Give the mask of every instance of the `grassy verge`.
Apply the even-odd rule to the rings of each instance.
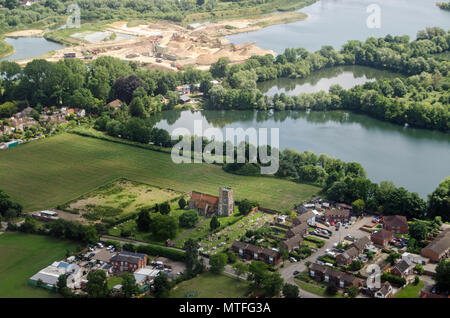
[[[223,275],[217,275],[207,272],[190,280],[180,283],[171,290],[170,297],[174,298],[239,298],[244,297],[248,290],[248,283],[240,280]]]
[[[321,284],[325,286],[322,289],[321,285],[307,283],[298,279],[295,279],[295,281],[300,288],[308,292],[318,295],[322,297],[333,298],[343,298],[343,296],[339,294],[337,294],[333,296],[328,295],[325,291],[326,289],[326,284]]]
[[[45,236],[8,232],[0,235],[0,298],[5,297],[29,297],[33,298],[50,297],[57,297],[59,295],[44,289],[31,286],[28,283],[29,278],[39,271],[53,262],[63,259],[66,255],[67,250],[73,252],[76,248],[76,244],[71,242],[56,239]]]
[[[421,280],[417,285],[411,284],[408,285],[397,293],[394,297],[395,298],[419,298],[420,292],[424,287],[424,284]]]
[[[224,172],[220,166],[207,164],[174,164],[168,154],[86,137],[64,133],[53,137],[31,142],[0,152],[0,188],[7,192],[15,200],[22,204],[26,210],[35,210],[55,207],[118,178],[125,178],[183,192],[188,192],[194,190],[217,195],[219,186],[227,186],[232,187],[236,201],[245,198],[258,201],[264,207],[280,210],[289,210],[296,204],[317,194],[320,189],[314,186],[296,183],[273,177],[251,177],[234,175]]]
[[[14,51],[14,47],[10,44],[6,42],[2,39],[0,37],[0,58],[2,58],[6,56],[11,55]]]

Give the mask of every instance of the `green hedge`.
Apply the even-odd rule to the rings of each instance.
[[[180,250],[177,250],[161,246],[150,244],[146,245],[141,245],[137,247],[137,251],[138,253],[142,253],[154,256],[163,256],[175,261],[180,261],[184,262],[185,260],[185,252]]]

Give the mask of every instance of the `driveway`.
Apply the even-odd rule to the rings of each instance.
[[[284,267],[279,269],[279,271],[285,281],[292,284],[295,284],[293,273],[295,271],[304,272],[307,268],[305,264],[308,261],[314,263],[318,256],[323,255],[327,248],[331,249],[333,248],[333,244],[343,240],[345,236],[350,235],[358,239],[365,236],[369,235],[369,233],[360,230],[359,228],[365,224],[370,223],[372,218],[371,216],[367,216],[360,219],[352,225],[347,229],[346,229],[341,226],[340,230],[336,231],[334,227],[328,227],[333,233],[332,237],[328,239],[324,239],[326,243],[325,243],[323,247],[319,249],[307,258],[297,262],[293,263],[286,261]],[[320,296],[301,290],[300,293],[301,296],[307,298],[320,298]]]

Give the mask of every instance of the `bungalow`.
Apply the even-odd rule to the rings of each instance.
[[[292,237],[285,240],[280,243],[280,248],[288,250],[289,252],[296,248],[301,246],[303,241],[302,235],[296,235]]]
[[[450,228],[447,229],[440,233],[429,245],[422,249],[421,254],[422,256],[427,257],[434,262],[439,262],[443,258],[449,256],[450,242]]]
[[[238,241],[234,241],[231,247],[233,252],[237,253],[240,257],[251,260],[257,260],[265,262],[269,264],[276,265],[281,262],[281,256],[279,252],[275,250],[263,247],[256,246],[251,244]]]
[[[110,107],[111,107],[115,110],[121,109],[120,108],[122,104],[122,101],[120,99],[116,99],[112,101],[105,106]]]
[[[396,276],[401,277],[405,277],[409,275],[411,273],[412,269],[412,262],[409,261],[409,259],[401,259],[401,260],[397,262],[393,268],[391,268],[390,273]]]
[[[326,209],[324,212],[324,216],[325,220],[331,223],[332,222],[336,223],[337,222],[348,222],[350,217],[350,211],[346,209],[345,210],[333,209]]]
[[[384,228],[385,229],[394,233],[399,234],[404,234],[408,233],[408,224],[407,219],[405,216],[397,215],[391,215],[389,216],[384,216],[383,220]]]
[[[389,282],[386,281],[379,290],[375,292],[374,297],[377,298],[388,298],[392,297],[393,293],[393,289]]]
[[[300,236],[305,235],[308,231],[308,224],[304,223],[300,223],[302,224],[292,226],[287,232],[286,235],[287,238],[291,238],[295,236],[300,235]]]
[[[180,98],[180,102],[183,104],[188,103],[190,101],[190,97],[188,95],[184,94],[185,95],[181,95]]]
[[[380,230],[372,234],[371,235],[371,239],[372,241],[375,245],[383,247],[387,245],[393,238],[393,233],[384,229],[380,229]]]
[[[310,276],[318,281],[323,281],[327,283],[330,282],[334,282],[338,287],[342,288],[346,288],[350,286],[354,286],[359,287],[361,284],[360,280],[354,276],[343,272],[338,271],[326,266],[313,263],[309,268],[309,272]]]
[[[337,255],[336,258],[337,265],[341,266],[344,265],[349,265],[359,254],[359,250],[355,247],[353,246],[344,252]]]

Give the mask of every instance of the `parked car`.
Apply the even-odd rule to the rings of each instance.
[[[297,262],[298,260],[297,259],[293,257],[289,257],[289,260],[292,262]]]
[[[295,276],[299,274],[300,274],[300,272],[296,270],[296,271],[293,272],[294,277]]]

